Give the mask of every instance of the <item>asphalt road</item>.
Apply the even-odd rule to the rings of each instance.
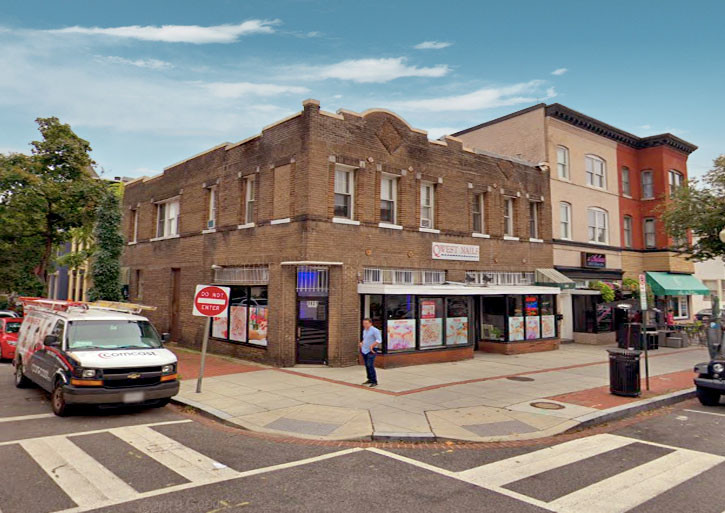
[[[0,363],[0,513],[39,513],[64,511],[196,513],[275,512],[281,511],[367,513],[374,511],[416,512],[565,512],[610,513],[628,511],[722,513],[725,509],[725,405],[708,409],[692,401],[626,422],[567,438],[522,444],[382,446],[284,441],[252,435],[170,407],[159,409],[83,410],[68,418],[53,417],[46,395],[38,389],[20,390],[13,388],[10,365]]]

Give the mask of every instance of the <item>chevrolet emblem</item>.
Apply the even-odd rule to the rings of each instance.
[[[132,373],[127,376],[128,379],[137,379],[141,377],[141,374],[137,373]]]

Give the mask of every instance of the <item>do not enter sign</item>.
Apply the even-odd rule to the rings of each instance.
[[[229,302],[230,289],[227,287],[223,287],[207,285],[197,285],[196,292],[194,299],[193,315],[197,316],[212,317],[227,317],[227,309]]]

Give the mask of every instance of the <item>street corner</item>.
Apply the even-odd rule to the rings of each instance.
[[[472,407],[431,411],[425,412],[432,431],[438,439],[443,439],[484,442],[523,440],[549,436],[563,432],[577,425],[577,421],[561,417],[526,411],[516,411],[503,408],[496,408],[485,406],[476,406]]]
[[[278,409],[230,418],[229,422],[249,430],[308,439],[321,440],[345,440],[368,439],[372,436],[373,428],[369,412],[365,409],[359,409],[306,404],[298,406]]]

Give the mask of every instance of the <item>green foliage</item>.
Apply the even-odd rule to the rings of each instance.
[[[109,187],[104,193],[97,211],[97,219],[94,231],[95,249],[91,263],[91,276],[93,284],[89,292],[89,299],[93,301],[99,300],[122,301],[122,294],[120,280],[120,259],[123,248],[123,237],[120,231],[122,217],[119,199],[115,191]]]
[[[600,291],[602,298],[605,303],[611,302],[615,300],[615,294],[613,289],[607,284],[600,281],[596,281],[591,284],[591,288]]]
[[[89,143],[76,135],[68,124],[63,124],[55,117],[36,119],[42,139],[31,143],[32,148],[31,155],[16,154],[0,155],[0,250],[1,256],[0,287],[9,292],[29,293],[33,290],[43,290],[52,261],[54,248],[69,240],[74,229],[92,225],[101,184],[92,168],[94,163],[88,154],[91,150]],[[10,253],[1,250],[11,248]]]
[[[622,282],[622,288],[636,293],[638,294],[639,288],[639,282],[636,280],[632,278],[624,278]]]
[[[679,188],[663,212],[663,217],[667,231],[676,240],[680,239],[684,242],[677,246],[678,249],[688,252],[692,260],[701,261],[725,255],[725,244],[719,238],[719,233],[725,226],[725,155],[720,155],[714,162],[713,168],[703,177],[702,181],[692,180],[687,187]],[[689,229],[696,238],[691,245],[684,241]]]

